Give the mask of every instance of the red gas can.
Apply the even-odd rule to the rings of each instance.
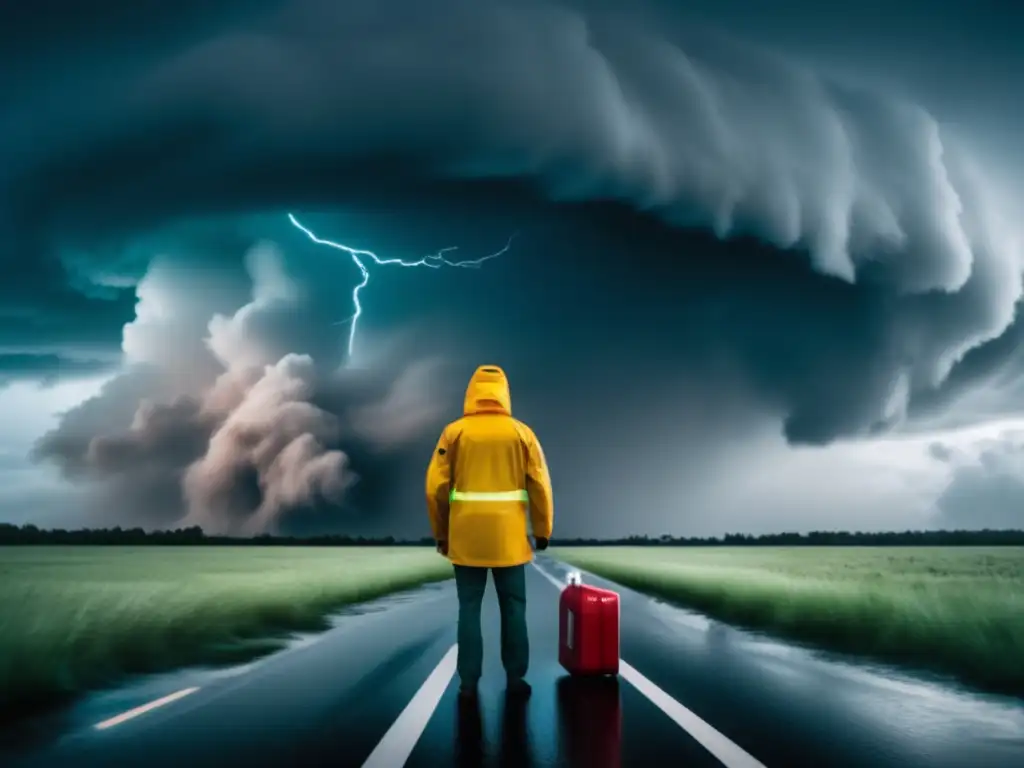
[[[577,675],[617,675],[619,668],[619,626],[620,616],[619,595],[613,591],[582,584],[579,573],[572,573],[560,597],[559,642],[559,662],[569,673]]]

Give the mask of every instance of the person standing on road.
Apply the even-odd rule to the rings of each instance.
[[[529,661],[526,609],[525,568],[534,559],[526,525],[529,517],[538,551],[546,549],[553,529],[553,500],[548,468],[538,439],[527,425],[512,417],[509,385],[504,371],[496,366],[481,366],[475,371],[466,390],[463,416],[445,427],[437,443],[426,474],[426,494],[429,517],[438,552],[447,556],[454,566],[459,606],[457,667],[460,679],[460,697],[474,698],[482,671],[483,645],[480,622],[488,571],[493,575],[501,617],[501,655],[510,694],[528,695],[531,689],[525,679]]]

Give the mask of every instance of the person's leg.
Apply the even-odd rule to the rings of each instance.
[[[492,569],[501,615],[501,653],[503,665],[510,682],[520,680],[526,676],[529,662],[529,645],[526,618],[526,608],[525,565]]]
[[[487,582],[487,569],[467,566],[455,565],[454,570],[459,606],[457,637],[458,646],[457,659],[457,667],[462,688],[466,689],[475,687],[482,673],[483,644],[481,630],[481,605]]]

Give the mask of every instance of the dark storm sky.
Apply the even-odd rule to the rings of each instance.
[[[929,424],[970,424],[981,415],[963,403],[985,391],[986,418],[1018,412],[1014,311],[1020,292],[1020,253],[1014,221],[1020,164],[1021,11],[1012,2],[823,4],[806,2],[570,3],[482,0],[329,2],[325,0],[83,3],[41,1],[0,10],[0,374],[7,382],[68,381],[143,361],[158,370],[122,373],[98,400],[63,418],[32,452],[39,471],[57,468],[91,501],[58,518],[71,524],[113,520],[164,526],[186,520],[242,520],[268,514],[283,528],[424,531],[421,467],[439,428],[457,413],[465,380],[477,363],[499,362],[510,374],[515,412],[537,429],[551,462],[565,535],[714,529],[703,487],[743,474],[753,436],[781,432],[791,445],[821,445]],[[310,244],[284,217],[291,210],[320,235],[389,256],[415,257],[453,244],[466,259],[496,250],[516,231],[511,251],[478,270],[373,269],[358,332],[367,380],[336,379],[357,271],[345,255]],[[245,450],[245,440],[218,448],[217,426],[247,417],[246,428],[317,439],[288,469],[234,465],[229,482],[213,469],[181,490],[188,465]],[[260,403],[209,406],[218,373],[276,364],[287,352],[311,356],[313,368],[281,368],[279,386],[308,404],[259,425]],[[244,255],[265,240],[278,249],[264,284],[270,298],[253,295]],[[321,453],[332,469],[360,482],[341,488],[310,458]],[[135,415],[146,398],[179,410]],[[751,500],[749,527],[772,529]],[[150,299],[137,286],[154,262],[167,265],[149,276]],[[304,479],[296,500],[278,475]],[[820,527],[857,526],[823,512]],[[215,332],[207,326],[215,312],[233,319]]]

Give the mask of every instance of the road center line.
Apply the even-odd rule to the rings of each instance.
[[[453,645],[447,652],[419,689],[363,764],[363,768],[396,768],[405,764],[437,707],[456,669],[457,653],[457,645]]]
[[[177,691],[168,695],[127,711],[96,724],[94,728],[98,730],[104,730],[123,723],[129,720],[159,707],[176,701],[199,690],[199,687],[192,687]]]
[[[766,768],[763,764],[679,702],[625,661],[620,658],[620,675],[722,763],[727,768]],[[534,562],[533,567],[560,591],[565,585]]]
[[[560,591],[567,585],[560,581],[536,564],[534,561],[532,564],[534,568]]]
[[[765,768],[765,766],[690,710],[684,706],[622,659],[620,659],[620,675],[721,762],[726,768]]]

